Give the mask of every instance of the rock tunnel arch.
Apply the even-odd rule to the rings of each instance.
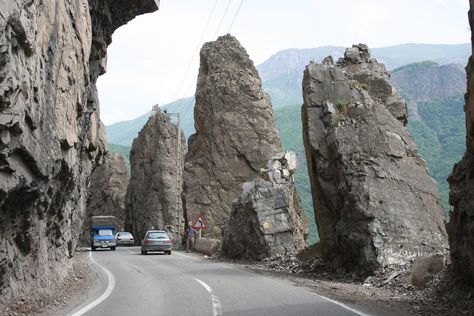
[[[0,241],[0,291],[2,295],[15,295],[28,292],[31,288],[46,290],[52,279],[62,279],[68,272],[68,258],[73,255],[83,217],[89,176],[97,163],[101,160],[105,150],[103,128],[99,118],[99,106],[96,84],[97,78],[105,72],[106,51],[115,30],[138,15],[155,11],[159,6],[159,0],[128,1],[124,0],[57,1],[49,0],[40,2],[30,1],[0,2],[0,31],[0,82],[2,86],[0,97],[1,134],[0,155]]]

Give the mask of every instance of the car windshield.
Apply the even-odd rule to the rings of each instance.
[[[166,233],[160,232],[151,232],[147,234],[147,238],[150,239],[168,239],[168,235]]]
[[[132,236],[131,233],[127,232],[121,232],[117,234],[117,236],[126,237],[130,237]]]
[[[100,235],[108,236],[113,235],[113,233],[111,229],[100,229],[98,233]]]

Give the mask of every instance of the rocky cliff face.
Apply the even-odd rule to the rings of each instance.
[[[89,193],[87,198],[86,215],[81,236],[81,244],[89,246],[89,235],[92,222],[92,216],[103,215],[109,215],[116,216],[118,225],[117,230],[120,231],[124,229],[125,213],[125,196],[129,180],[129,176],[126,166],[124,157],[117,153],[109,153],[105,156],[103,164],[97,167],[93,172],[90,178]]]
[[[466,130],[466,151],[461,161],[454,166],[453,171],[448,180],[450,187],[450,203],[453,207],[450,222],[448,228],[452,265],[452,269],[457,273],[461,274],[467,282],[474,284],[474,171],[474,78],[473,74],[474,63],[471,55],[466,69],[467,73],[467,92],[465,96]],[[469,21],[472,33],[474,25],[474,19],[473,2],[470,1],[471,7],[469,14]],[[472,35],[471,39],[474,53],[474,35]]]
[[[415,115],[418,103],[433,101],[432,100],[456,97],[465,92],[466,80],[465,71],[461,65],[456,64],[440,65],[434,62],[427,61],[425,62],[411,64],[397,69],[391,72],[391,80],[396,86],[405,100],[412,109]]]
[[[125,229],[133,233],[137,241],[142,238],[149,228],[164,229],[171,225],[176,233],[184,230],[184,219],[181,200],[182,186],[182,172],[186,150],[185,140],[182,131],[178,131],[178,127],[170,121],[170,117],[156,108],[154,112],[133,143],[130,154],[131,170],[131,175],[126,197],[126,214]],[[177,243],[179,238],[174,238]]]
[[[383,67],[370,57],[370,53],[365,45],[357,45],[347,50],[344,58],[334,65],[329,58],[322,64],[309,63],[305,71],[303,83],[304,104],[302,108],[303,133],[317,221],[323,254],[332,264],[362,271],[372,270],[390,264],[398,264],[421,254],[443,251],[446,246],[446,235],[441,205],[434,180],[428,175],[424,161],[418,156],[414,142],[404,127],[406,120],[406,107],[388,81],[388,76]]]
[[[308,224],[297,194],[294,182],[293,175],[296,169],[296,155],[292,152],[286,152],[275,155],[267,164],[267,168],[262,169],[259,179],[243,183],[243,191],[233,205],[233,209],[225,230],[223,241],[223,252],[228,256],[233,258],[260,259],[282,255],[293,254],[302,250],[306,247],[306,238],[308,234]]]
[[[239,194],[243,183],[255,179],[260,170],[275,153],[281,151],[281,142],[275,126],[273,110],[268,95],[262,90],[261,81],[252,61],[236,39],[228,34],[214,42],[206,43],[200,53],[201,60],[196,93],[196,105],[194,111],[196,133],[191,136],[188,142],[189,150],[185,157],[184,188],[185,211],[188,220],[193,221],[201,211],[210,228],[204,231],[205,235],[221,238],[221,231],[230,215],[233,201]]]
[[[98,102],[95,84],[98,76],[105,71],[106,46],[110,43],[113,31],[139,14],[157,10],[157,3],[151,0],[135,1],[53,1],[0,1],[0,224],[0,290],[3,295],[18,294],[33,286],[35,295],[48,287],[51,278],[61,279],[67,271],[67,258],[73,255],[79,235],[85,210],[88,179],[95,165],[102,157],[104,150],[103,130],[98,114]]]

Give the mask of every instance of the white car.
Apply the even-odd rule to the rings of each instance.
[[[119,246],[133,246],[134,244],[134,239],[133,235],[129,232],[117,232],[115,236],[116,245]]]

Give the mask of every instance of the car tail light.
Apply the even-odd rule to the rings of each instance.
[[[119,237],[117,237],[117,240],[121,240],[121,238]]]
[[[149,240],[148,239],[144,239],[143,242],[144,244],[148,244]]]
[[[134,240],[133,236],[132,238],[131,236],[130,240]]]
[[[164,243],[167,244],[171,244],[171,240],[169,239],[167,240],[165,240]]]

